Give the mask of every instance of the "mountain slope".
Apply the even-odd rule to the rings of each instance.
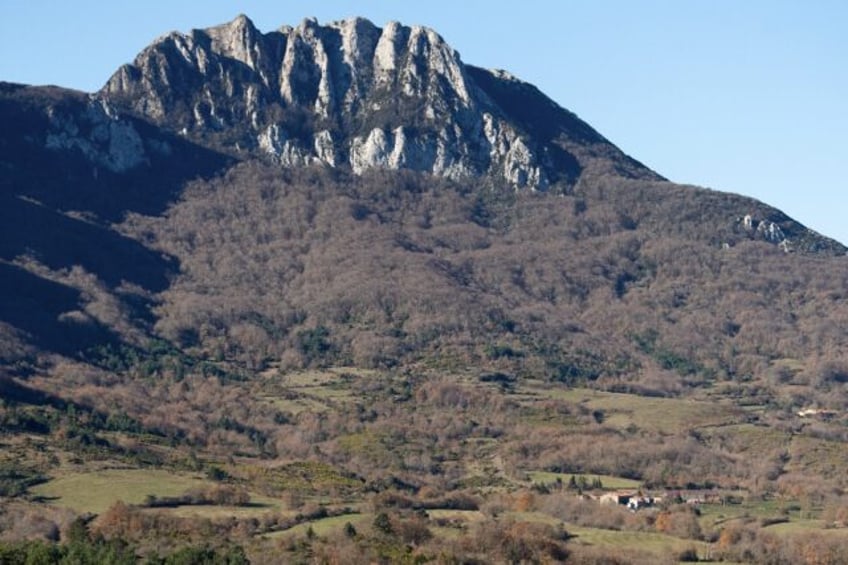
[[[148,319],[152,294],[168,287],[169,275],[178,268],[173,258],[160,255],[140,241],[123,236],[113,228],[128,212],[160,214],[178,194],[186,180],[222,169],[228,161],[225,156],[197,147],[141,121],[116,115],[107,105],[81,93],[52,87],[38,88],[3,83],[0,87],[0,116],[6,125],[0,135],[0,165],[4,173],[0,182],[0,258],[3,262],[4,301],[0,311],[0,321],[7,323],[4,340],[15,341],[15,329],[24,331],[23,341],[31,341],[39,348],[75,356],[97,344],[120,341],[111,325],[123,326],[117,333],[139,333],[129,329]],[[111,305],[96,314],[87,311],[100,301]],[[25,346],[4,350],[12,358],[19,357]]]
[[[707,327],[737,326],[737,303],[727,303],[727,292],[706,292],[716,272],[744,272],[754,252],[756,269],[803,274],[809,261],[846,252],[844,247],[809,230],[777,210],[747,198],[671,184],[626,155],[574,115],[507,73],[470,67],[433,30],[391,23],[382,29],[361,18],[321,26],[313,20],[263,35],[244,15],[226,25],[159,38],[93,95],[4,84],[0,109],[10,127],[3,133],[5,218],[2,250],[12,296],[22,294],[30,276],[66,289],[67,298],[38,323],[27,323],[11,304],[3,308],[8,334],[60,353],[88,358],[101,341],[144,348],[146,340],[163,337],[203,358],[222,358],[257,369],[285,358],[293,365],[338,362],[388,366],[450,354],[463,363],[489,363],[528,373],[635,380],[659,370],[653,351],[663,343],[700,378],[735,372],[721,352],[731,346],[767,366],[778,347],[765,347],[760,331],[742,345],[737,332],[681,340],[672,324],[701,316],[685,298],[671,299],[669,309],[659,308],[669,287],[711,309]],[[773,282],[759,281],[754,291],[787,309]],[[485,357],[497,341],[507,342],[517,355]],[[318,356],[302,343],[316,332],[323,336]],[[831,280],[841,281],[842,259],[827,261]],[[55,337],[66,332],[90,336],[65,343]],[[793,357],[808,358],[813,351],[793,344]],[[682,268],[694,256],[705,262]]]
[[[135,218],[125,226],[130,232],[156,233],[155,245],[181,260],[182,273],[162,296],[158,331],[178,344],[260,368],[281,359],[289,367],[329,363],[379,367],[425,360],[457,366],[474,366],[566,380],[607,378],[609,382],[661,379],[674,391],[682,381],[694,384],[732,378],[742,373],[766,374],[771,361],[786,357],[808,359],[811,372],[818,363],[806,337],[815,326],[819,347],[842,349],[842,338],[823,324],[819,293],[839,293],[847,272],[844,260],[787,255],[771,244],[751,240],[744,229],[717,231],[695,210],[711,210],[724,204],[721,194],[620,180],[612,184],[630,197],[604,201],[580,196],[520,195],[507,201],[486,200],[449,182],[391,172],[358,177],[341,174],[290,171],[281,175],[274,165],[243,164],[216,181],[194,183],[163,219]],[[679,189],[692,215],[665,227],[660,219],[679,212],[665,201]],[[303,342],[320,330],[324,349],[319,356]],[[830,321],[843,315],[841,302],[828,303]],[[814,308],[815,317],[799,316],[798,303]],[[598,182],[594,190],[612,189]]]

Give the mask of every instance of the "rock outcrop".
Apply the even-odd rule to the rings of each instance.
[[[132,123],[120,117],[105,100],[91,100],[82,113],[64,112],[57,108],[50,108],[48,114],[50,126],[45,139],[45,147],[54,150],[78,150],[92,163],[118,173],[127,171],[147,161],[144,145],[142,138]]]
[[[588,162],[602,157],[612,169],[623,170],[630,176],[659,177],[626,156],[572,114],[545,98],[551,112],[546,127],[554,130],[541,137],[512,115],[523,113],[522,105],[539,103],[526,95],[531,87],[505,74],[465,66],[457,53],[433,30],[416,26],[408,27],[392,22],[381,28],[360,17],[320,26],[313,18],[263,35],[245,15],[227,24],[203,30],[164,35],[139,54],[133,64],[120,67],[98,95],[115,105],[189,137],[232,153],[257,152],[289,167],[313,164],[351,168],[356,174],[372,168],[406,168],[456,179],[482,175],[518,188],[545,190],[555,184],[571,186]],[[580,144],[569,143],[580,129]]]

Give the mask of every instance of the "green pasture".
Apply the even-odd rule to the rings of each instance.
[[[848,476],[845,471],[848,467],[848,453],[843,442],[835,440],[813,437],[806,435],[797,434],[793,436],[789,452],[790,458],[786,468],[789,473],[793,471],[812,476],[819,476],[838,479],[843,487],[848,486]]]
[[[656,532],[642,532],[611,530],[598,528],[584,527],[566,523],[565,528],[570,535],[576,536],[568,542],[574,545],[580,544],[601,547],[618,548],[627,547],[637,551],[653,553],[661,556],[679,553],[693,547],[703,554],[706,543],[691,540],[687,540]]]
[[[753,460],[769,456],[788,447],[791,436],[786,432],[770,427],[748,423],[740,423],[714,427],[703,431],[703,436],[713,444],[722,445],[735,452],[748,454]]]
[[[725,425],[741,421],[744,413],[739,409],[730,405],[689,399],[649,397],[622,393],[613,393],[581,388],[557,388],[548,386],[532,385],[526,390],[538,398],[550,398],[568,401],[585,406],[588,410],[600,412],[605,425],[620,429],[626,429],[634,426],[641,429],[668,432],[689,428],[697,428]]]
[[[88,472],[75,472],[56,477],[47,482],[32,488],[31,492],[37,496],[43,497],[53,504],[74,509],[79,512],[101,513],[118,501],[122,501],[129,504],[141,504],[149,494],[159,497],[179,496],[189,489],[211,486],[212,482],[197,475],[187,474],[180,474],[158,469],[112,469]]]
[[[836,528],[830,528],[826,522],[822,520],[790,520],[789,522],[779,523],[764,527],[765,531],[779,536],[808,535],[814,533],[845,540],[848,545],[848,528],[844,527]]]

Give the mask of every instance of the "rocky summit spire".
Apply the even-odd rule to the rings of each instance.
[[[356,174],[374,168],[405,168],[453,178],[484,176],[521,188],[544,190],[555,184],[567,186],[575,182],[582,169],[602,155],[607,165],[632,176],[656,176],[622,154],[587,125],[534,90],[548,109],[543,132],[532,121],[522,120],[523,106],[536,103],[526,85],[511,77],[463,65],[458,53],[431,29],[390,22],[381,29],[362,17],[321,25],[314,19],[262,34],[244,14],[226,24],[183,34],[174,32],[161,37],[113,75],[98,95],[118,107],[229,153],[260,153],[288,167],[315,164],[351,168]]]

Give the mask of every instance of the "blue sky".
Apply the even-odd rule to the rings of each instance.
[[[316,15],[321,23],[360,14],[381,25],[390,20],[432,26],[471,64],[504,69],[534,84],[562,106],[576,113],[625,151],[671,180],[749,195],[775,206],[813,229],[848,244],[846,167],[848,163],[848,4],[843,0],[577,0],[502,2],[467,0],[415,2],[384,0],[169,1],[121,2],[45,0],[2,0],[0,7],[0,80],[38,84],[56,84],[88,91],[97,90],[120,64],[128,62],[157,36],[172,30],[186,31],[228,21],[245,12],[263,32]]]

